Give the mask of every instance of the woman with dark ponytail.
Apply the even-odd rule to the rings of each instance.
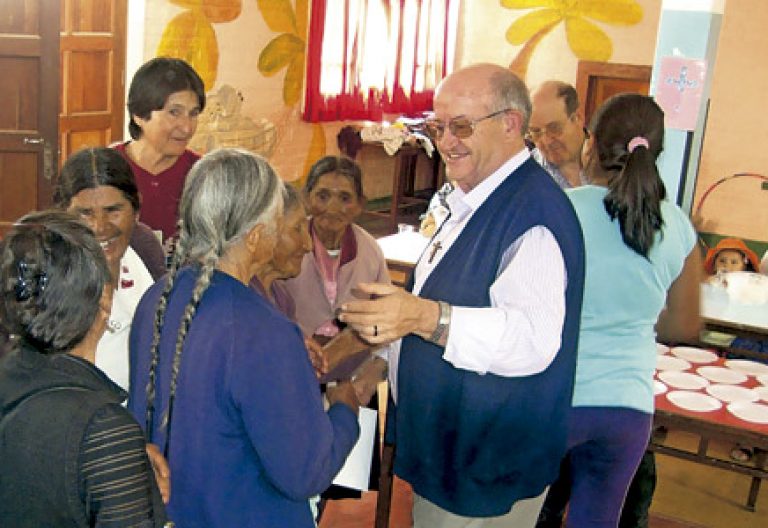
[[[657,355],[655,341],[684,342],[697,339],[699,327],[699,289],[701,262],[694,230],[687,216],[679,207],[665,199],[666,193],[655,163],[663,147],[664,113],[650,97],[634,94],[618,94],[607,101],[594,115],[582,153],[582,163],[590,184],[567,192],[582,223],[586,253],[586,272],[572,413],[569,422],[569,452],[572,468],[572,492],[567,527],[616,528],[628,486],[648,445],[654,410],[653,374]]]
[[[146,293],[136,310],[130,342],[131,371],[129,408],[144,427],[148,439],[160,446],[171,467],[171,496],[168,508],[171,519],[182,527],[288,526],[297,528],[315,526],[307,500],[329,486],[358,437],[357,413],[359,405],[352,383],[345,382],[326,394],[331,407],[325,413],[316,378],[299,328],[278,311],[269,300],[248,286],[251,279],[272,259],[283,219],[283,184],[265,160],[246,151],[223,149],[206,154],[188,174],[180,204],[180,235],[169,274]]]

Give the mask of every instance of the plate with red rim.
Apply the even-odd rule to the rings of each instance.
[[[724,367],[714,366],[704,366],[696,369],[697,373],[710,381],[718,383],[735,384],[740,384],[747,380],[747,374]]]
[[[680,389],[690,389],[695,390],[703,388],[709,385],[709,381],[706,379],[696,374],[678,371],[663,371],[658,373],[657,377],[668,386]]]
[[[660,356],[657,356],[657,360],[656,369],[660,371],[681,371],[689,369],[691,367],[691,363],[678,357],[664,355]]]
[[[679,407],[687,410],[701,412],[708,412],[720,409],[723,405],[720,401],[713,397],[702,393],[684,390],[669,391],[666,396],[670,402]]]
[[[736,417],[748,422],[762,424],[768,424],[768,405],[763,403],[747,402],[733,402],[726,406],[727,410]]]
[[[724,384],[711,384],[704,389],[708,394],[726,403],[731,403],[739,401],[746,401],[753,402],[760,399],[760,394],[752,389],[736,385]]]
[[[724,362],[725,366],[733,370],[741,372],[745,374],[754,376],[761,375],[768,375],[768,365],[755,361],[744,359],[729,359]]]
[[[711,363],[717,360],[718,357],[716,353],[710,350],[693,347],[686,347],[681,346],[671,348],[671,354],[677,357],[693,363]]]

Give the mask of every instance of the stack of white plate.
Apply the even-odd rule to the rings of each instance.
[[[751,376],[761,376],[768,375],[768,365],[754,361],[743,359],[729,359],[724,362],[725,366],[733,370],[735,370]]]
[[[739,401],[727,405],[727,410],[736,417],[748,422],[762,424],[768,424],[768,405],[762,403]]]
[[[728,403],[732,403],[740,401],[754,402],[761,398],[760,396],[755,390],[737,385],[721,384],[711,384],[705,388],[707,393],[721,401]]]
[[[693,363],[711,363],[717,360],[717,354],[709,350],[693,347],[673,347],[671,350],[672,355],[683,359]]]
[[[657,357],[656,369],[660,371],[683,371],[688,369],[691,367],[691,363],[678,357],[662,355]]]
[[[716,383],[735,384],[739,384],[745,382],[747,379],[747,375],[741,372],[724,367],[714,366],[703,366],[696,369],[697,373],[711,381]]]
[[[686,410],[701,412],[708,412],[717,410],[722,407],[722,403],[717,399],[711,396],[697,392],[681,390],[671,391],[666,394],[667,399],[675,405]]]
[[[710,384],[708,380],[696,374],[677,371],[663,371],[658,374],[658,378],[668,386],[680,389],[699,390]]]

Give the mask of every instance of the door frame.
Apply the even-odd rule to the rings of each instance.
[[[585,123],[589,123],[591,116],[601,102],[594,103],[591,98],[595,83],[602,78],[623,79],[642,82],[650,86],[652,66],[648,65],[642,65],[588,61],[578,61],[576,89],[584,114]]]

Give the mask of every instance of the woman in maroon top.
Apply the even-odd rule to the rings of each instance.
[[[134,75],[128,94],[129,132],[133,140],[116,146],[129,162],[133,171],[139,191],[142,197],[141,220],[155,230],[162,231],[164,241],[175,233],[178,214],[178,204],[187,173],[200,156],[186,148],[196,130],[198,117],[205,106],[205,93],[202,80],[190,65],[179,59],[159,57],[146,62]]]

